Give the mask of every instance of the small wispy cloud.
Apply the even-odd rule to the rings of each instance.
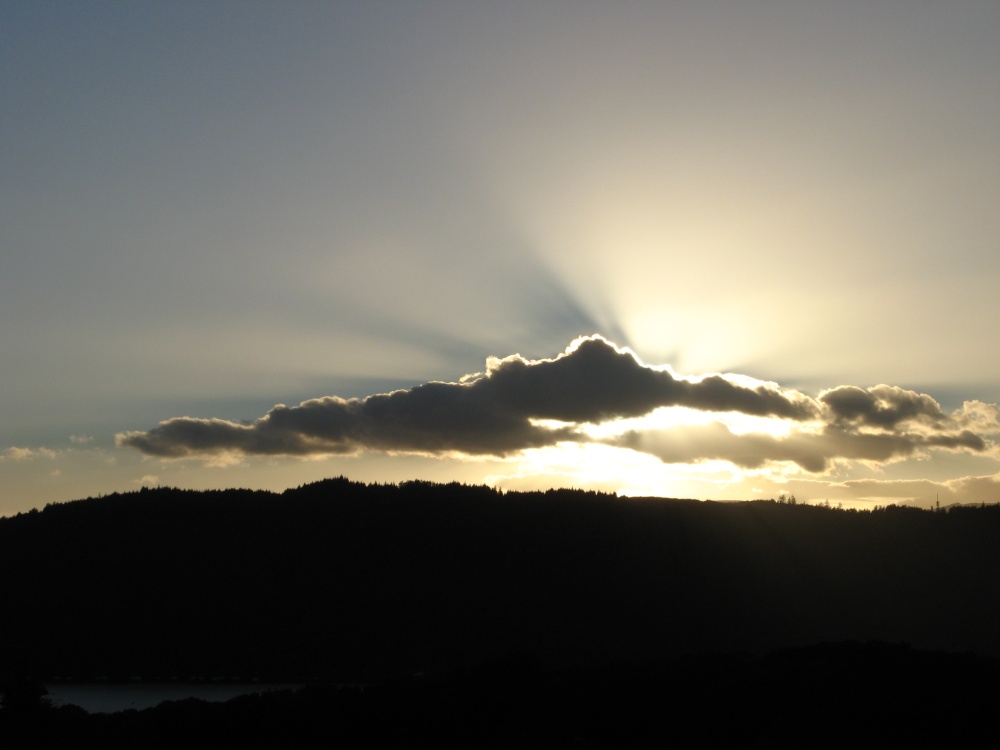
[[[28,461],[41,458],[46,459],[51,459],[56,457],[56,452],[45,447],[35,448],[20,447],[12,446],[0,452],[0,461],[13,461],[15,462]]]

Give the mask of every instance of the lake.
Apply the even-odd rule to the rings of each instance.
[[[222,683],[190,683],[186,682],[70,683],[46,683],[47,697],[57,706],[75,704],[90,713],[110,713],[130,709],[140,710],[153,707],[164,701],[194,698],[215,702],[223,702],[241,695],[299,688],[302,684]]]

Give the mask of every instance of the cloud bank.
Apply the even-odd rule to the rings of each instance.
[[[673,464],[722,459],[744,468],[757,468],[770,463],[790,462],[809,472],[824,472],[835,460],[890,461],[943,449],[980,453],[993,449],[984,435],[999,432],[996,406],[974,401],[948,415],[932,397],[885,384],[866,389],[845,384],[822,392],[816,398],[773,384],[737,375],[678,376],[667,366],[646,365],[632,352],[596,335],[578,339],[554,358],[531,360],[518,355],[488,359],[485,372],[468,375],[459,382],[430,382],[408,389],[349,399],[334,396],[312,399],[295,406],[278,405],[251,423],[178,416],[147,431],[117,434],[117,443],[153,456],[168,458],[215,457],[225,454],[313,456],[373,451],[499,457],[563,442],[598,442],[647,453]],[[735,432],[721,422],[626,431],[609,438],[593,438],[581,427],[643,417],[673,406],[716,415],[733,414],[775,421],[787,427],[784,435]]]

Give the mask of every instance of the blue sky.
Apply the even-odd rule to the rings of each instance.
[[[991,2],[449,3],[37,2],[0,6],[0,192],[0,513],[148,484],[282,488],[338,473],[362,480],[454,479],[517,487],[563,485],[721,499],[794,493],[801,499],[858,502],[1000,501],[996,411],[1000,396],[1000,355],[991,337],[998,311],[1000,152],[1000,7]],[[427,447],[353,443],[349,452],[258,455],[227,445],[165,457],[139,451],[123,438],[180,417],[254,423],[279,405],[332,396],[350,400],[487,371],[487,358],[520,354],[527,363],[556,358],[579,336],[598,333],[652,372],[667,366],[680,379],[724,372],[823,404],[821,394],[843,386],[890,386],[934,399],[941,416],[852,426],[859,437],[940,439],[967,429],[984,442],[975,448],[929,445],[879,458],[831,448],[822,470],[808,470],[787,458],[791,423],[744,423],[728,412],[670,404],[639,426],[610,411],[603,425],[574,421],[564,442],[491,455]],[[832,411],[806,429],[813,436],[844,426]],[[760,447],[780,437],[782,451]]]

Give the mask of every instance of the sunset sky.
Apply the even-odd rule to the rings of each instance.
[[[854,504],[1000,502],[1000,348],[994,339],[1000,299],[1000,2],[926,2],[60,2],[0,3],[0,514],[143,486],[282,488],[341,474],[360,481],[457,480],[515,489],[569,486],[639,494],[726,500],[794,494],[799,501]]]

